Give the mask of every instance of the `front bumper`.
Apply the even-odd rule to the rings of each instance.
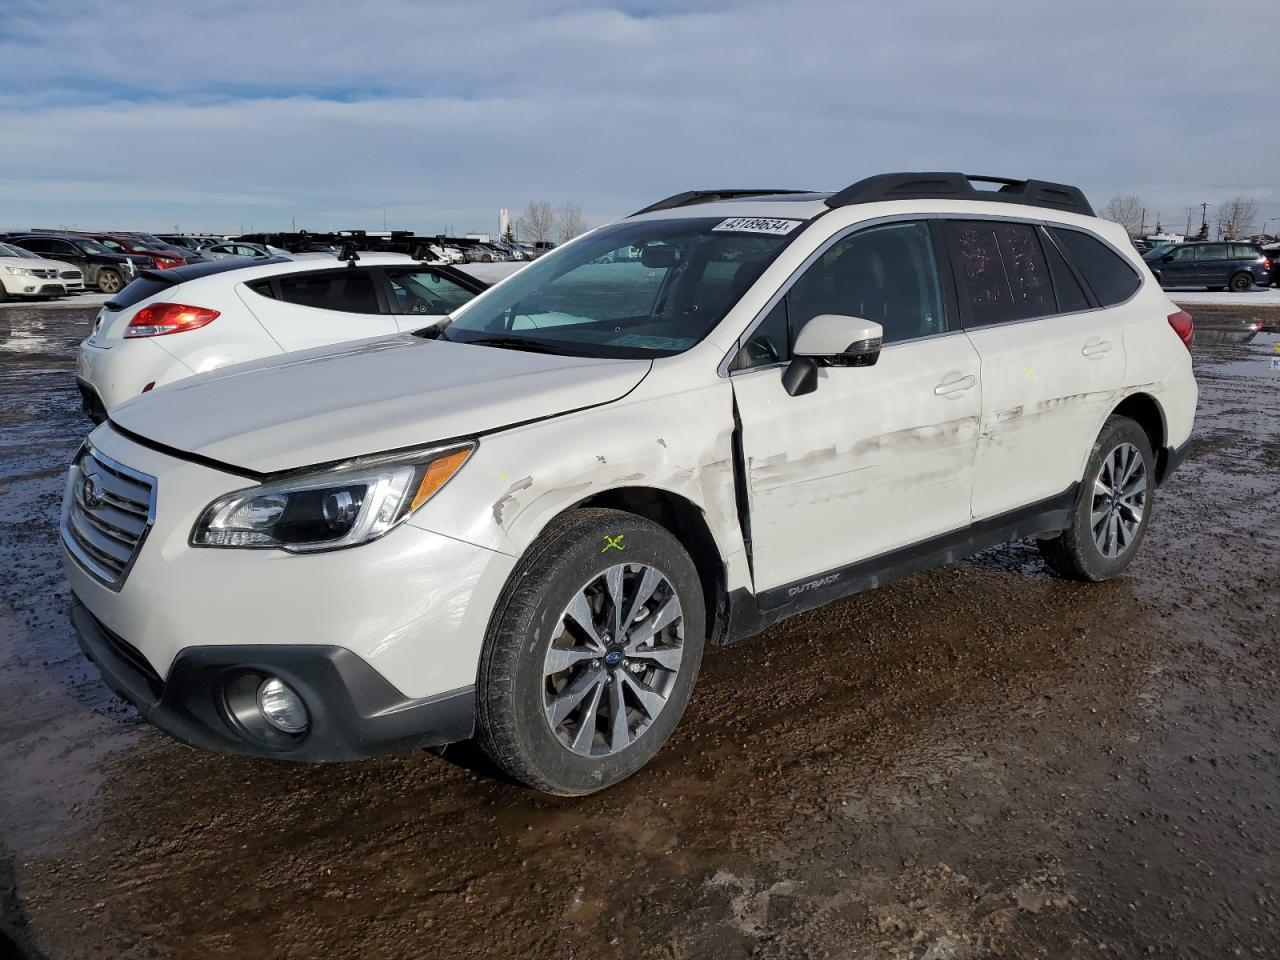
[[[365,661],[350,651],[336,646],[275,645],[194,647],[181,650],[163,680],[140,652],[102,625],[73,593],[70,615],[79,644],[113,692],[137,707],[145,719],[187,745],[214,752],[310,762],[348,761],[469,739],[474,730],[474,686],[423,699],[406,698]],[[279,677],[303,697],[312,721],[306,735],[263,737],[236,720],[225,699],[230,682],[242,674]]]

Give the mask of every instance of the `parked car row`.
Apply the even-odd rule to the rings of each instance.
[[[60,524],[75,632],[109,685],[159,728],[200,749],[303,761],[348,760],[474,738],[498,767],[517,780],[557,795],[589,794],[637,772],[671,736],[693,694],[704,647],[747,637],[786,617],[1007,541],[1034,537],[1049,567],[1072,580],[1105,581],[1127,569],[1151,524],[1159,487],[1188,453],[1196,406],[1192,318],[1167,298],[1119,226],[1097,218],[1081,190],[1065,184],[1002,180],[994,191],[959,173],[881,174],[832,193],[751,190],[680,193],[565,245],[481,294],[454,268],[371,251],[343,264],[323,257],[149,270],[104,309],[82,351],[79,375],[110,411],[70,465]]]

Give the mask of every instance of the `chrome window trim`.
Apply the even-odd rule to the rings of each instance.
[[[731,370],[730,366],[741,350],[743,344],[759,326],[801,276],[836,243],[853,234],[869,228],[894,223],[913,223],[936,219],[934,214],[897,214],[863,220],[841,229],[831,235],[789,275],[769,299],[766,304],[746,326],[736,339],[733,347],[720,363],[717,369],[718,376],[725,378],[737,374],[784,365],[790,361],[784,361],[764,367],[751,367],[740,370]],[[885,348],[901,343],[918,341],[963,331],[949,330],[923,337],[914,338],[910,341],[894,341]],[[939,271],[939,285],[943,281]]]
[[[718,376],[727,378],[738,374],[784,366],[788,361],[737,370],[729,369],[744,344],[805,270],[833,245],[847,236],[862,229],[887,223],[941,220],[1013,222],[1048,228],[1053,227],[1085,234],[1100,242],[1118,256],[1138,276],[1139,285],[1128,298],[1111,305],[1101,305],[1083,310],[1059,312],[971,327],[964,327],[962,317],[955,318],[962,325],[957,329],[922,337],[886,344],[884,350],[899,344],[916,342],[962,332],[974,332],[1051,319],[1095,313],[1128,305],[1147,288],[1148,279],[1117,246],[1098,233],[1083,227],[1045,219],[973,212],[949,212],[895,215],[869,219],[846,227],[831,236],[787,278],[762,309],[743,330],[730,351],[717,368]],[[1060,256],[1067,257],[1067,252],[1059,249]],[[1057,241],[1049,234],[1050,242]]]

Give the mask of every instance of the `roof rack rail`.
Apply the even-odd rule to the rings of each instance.
[[[699,190],[683,192],[661,200],[631,214],[633,216],[700,203],[740,198],[744,197],[809,193],[810,191],[793,189],[719,189],[715,190]]]
[[[828,207],[835,208],[854,204],[888,200],[931,199],[982,200],[1046,207],[1091,216],[1096,214],[1080,188],[1064,184],[1038,180],[1024,180],[964,174],[955,172],[912,172],[882,174],[863,179],[830,196],[826,201]],[[991,183],[1000,185],[997,190],[978,189],[973,183]]]

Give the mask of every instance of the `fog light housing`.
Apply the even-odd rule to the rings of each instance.
[[[268,677],[259,685],[256,696],[257,705],[265,720],[276,729],[289,735],[299,735],[306,732],[310,725],[309,715],[305,704],[300,695],[278,678]]]

